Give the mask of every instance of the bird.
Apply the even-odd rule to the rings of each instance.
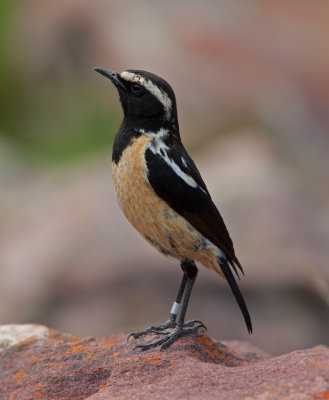
[[[199,320],[184,321],[192,290],[198,273],[197,262],[214,271],[227,280],[244,318],[248,332],[252,334],[252,324],[249,312],[234,275],[239,278],[239,271],[244,274],[243,269],[236,255],[231,238],[224,222],[194,162],[187,152],[182,142],[180,135],[175,94],[171,86],[162,78],[151,72],[129,69],[120,73],[96,66],[94,70],[109,79],[117,89],[123,112],[123,119],[114,139],[112,154],[112,176],[118,203],[128,221],[141,235],[163,255],[178,260],[183,271],[183,275],[177,295],[170,311],[168,320],[162,324],[151,326],[141,331],[132,333],[127,337],[136,339],[153,332],[157,339],[150,343],[143,343],[135,346],[143,351],[159,346],[161,351],[168,347],[180,337],[207,327]]]

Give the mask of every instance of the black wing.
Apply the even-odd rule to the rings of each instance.
[[[145,151],[145,158],[148,169],[148,179],[150,184],[157,195],[167,202],[168,205],[181,215],[195,228],[209,240],[223,251],[227,259],[219,258],[219,265],[237,301],[245,320],[249,333],[252,333],[252,324],[248,310],[242,295],[231,271],[230,265],[237,274],[236,266],[243,272],[242,268],[235,254],[233,244],[223,220],[212,200],[210,195],[194,163],[180,143],[175,143],[175,146],[168,146],[164,149],[152,145]]]
[[[243,272],[241,265],[236,256],[231,238],[221,216],[212,200],[205,184],[202,179],[200,174],[193,161],[188,154],[181,143],[177,142],[163,149],[153,149],[151,145],[145,152],[145,158],[148,169],[148,179],[150,184],[157,195],[167,202],[169,206],[182,216],[195,228],[209,240],[224,252],[230,265],[237,273],[236,266]],[[191,178],[190,185],[187,181]],[[191,185],[194,181],[196,185]]]

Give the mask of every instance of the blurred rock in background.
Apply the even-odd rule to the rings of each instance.
[[[92,67],[101,66],[120,71],[129,68],[149,70],[167,79],[176,90],[182,138],[197,164],[227,224],[246,274],[240,282],[254,321],[255,334],[248,340],[270,352],[278,353],[322,343],[329,344],[329,267],[329,180],[329,44],[329,3],[300,1],[283,2],[251,0],[243,2],[149,1],[59,0],[55,2],[2,0],[0,24],[0,323],[38,322],[79,335],[98,335],[135,330],[166,319],[181,277],[178,264],[161,256],[130,227],[118,208],[112,188],[110,160],[111,144],[122,116],[117,94],[111,85],[92,71]],[[242,318],[226,283],[211,272],[201,268],[188,313],[190,317],[203,319],[211,336],[224,339],[248,339]]]

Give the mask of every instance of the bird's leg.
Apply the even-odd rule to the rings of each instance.
[[[193,320],[185,322],[185,316],[187,309],[192,290],[197,276],[198,270],[194,262],[194,261],[186,259],[181,262],[181,267],[188,279],[187,286],[183,302],[182,308],[177,325],[181,325],[184,327],[190,327],[194,328],[196,324],[196,330],[201,327],[207,329],[205,325],[201,321],[197,320]]]
[[[170,314],[168,319],[165,323],[155,326],[151,326],[142,331],[130,333],[127,338],[127,341],[131,337],[138,338],[148,333],[152,332],[158,334],[164,334],[164,330],[176,327],[176,321],[177,315],[180,309],[181,301],[186,287],[187,281],[187,276],[185,272],[184,272],[182,280],[175,300],[171,309]]]
[[[179,316],[178,322],[176,324],[176,316],[174,322],[174,326],[168,326],[174,328],[168,332],[163,332],[164,336],[160,339],[148,344],[142,345],[138,345],[134,348],[140,348],[144,351],[156,346],[161,345],[160,351],[168,347],[179,337],[196,331],[201,327],[206,329],[205,325],[200,321],[196,320],[185,322],[185,316],[187,309],[192,290],[196,279],[198,270],[195,264],[192,260],[184,260],[181,264],[182,268],[184,271],[184,276],[186,276],[186,289],[183,301],[182,308],[181,312]]]

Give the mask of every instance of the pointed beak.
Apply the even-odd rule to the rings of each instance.
[[[118,73],[114,71],[108,70],[103,68],[95,67],[94,70],[104,76],[110,79],[112,82],[117,88],[118,89],[125,89],[125,87],[118,77]]]

